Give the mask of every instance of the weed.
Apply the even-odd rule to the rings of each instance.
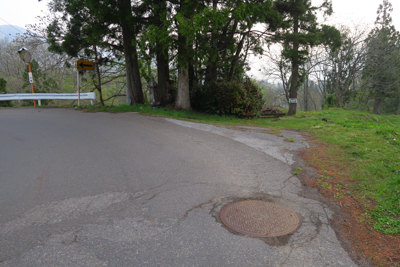
[[[298,167],[297,166],[296,170],[301,171],[302,171],[302,168]]]
[[[334,198],[341,199],[344,197],[344,193],[339,193],[339,192],[335,194],[334,193]]]
[[[290,142],[294,142],[296,141],[292,138],[288,138],[288,141]]]
[[[332,185],[329,183],[324,182],[323,184],[322,182],[322,186],[324,189],[331,190],[332,189]]]
[[[293,172],[294,175],[298,175],[300,173],[296,171]]]

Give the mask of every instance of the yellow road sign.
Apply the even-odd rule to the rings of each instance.
[[[78,60],[76,66],[77,69],[80,70],[91,70],[91,72],[94,68],[94,63],[92,61],[88,61]]]

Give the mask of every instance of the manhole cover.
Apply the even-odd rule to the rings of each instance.
[[[259,237],[274,237],[288,234],[296,230],[300,221],[297,215],[289,209],[280,206],[276,204],[259,200],[246,200],[244,201],[236,202],[228,205],[223,208],[220,214],[220,217],[224,225],[237,232],[248,235]]]

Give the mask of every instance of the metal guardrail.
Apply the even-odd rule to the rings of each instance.
[[[40,107],[41,103],[40,100],[45,99],[49,99],[56,100],[54,99],[73,100],[78,99],[78,93],[36,93],[32,94],[0,94],[0,101],[13,100],[38,100],[38,104]],[[96,98],[96,93],[94,92],[91,92],[87,93],[80,93],[80,99],[90,99],[91,101],[92,106],[93,104],[93,100],[97,99]]]

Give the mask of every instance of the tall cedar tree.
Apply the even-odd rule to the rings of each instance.
[[[187,110],[191,109],[189,93],[189,45],[192,44],[194,35],[193,30],[193,26],[192,21],[190,18],[194,16],[196,7],[199,2],[196,1],[179,0],[179,6],[178,11],[176,16],[178,31],[178,83],[177,94],[175,102],[175,108]]]
[[[106,49],[118,56],[123,53],[125,60],[128,90],[130,96],[131,104],[142,103],[144,102],[135,38],[140,31],[143,25],[141,16],[143,11],[141,6],[132,6],[130,0],[105,0],[100,2],[96,0],[53,0],[51,4],[52,11],[62,13],[61,21],[55,19],[47,28],[50,50],[60,53],[67,53],[68,55],[76,57],[81,50],[85,50],[86,55],[95,53],[95,46]],[[63,30],[65,25],[66,31]]]
[[[317,12],[323,11],[325,15],[332,15],[332,6],[330,0],[325,0],[320,7],[312,6],[311,0],[277,0],[275,4],[277,9],[282,16],[283,22],[274,37],[274,40],[282,42],[284,47],[282,54],[283,57],[291,60],[291,74],[290,98],[297,99],[297,91],[304,77],[300,71],[300,67],[307,61],[308,53],[308,49],[313,46],[324,44],[336,48],[340,47],[341,41],[340,32],[335,28],[331,26],[317,24]],[[288,115],[296,115],[297,103],[290,103]]]
[[[385,99],[391,97],[400,97],[399,91],[400,89],[400,78],[399,74],[400,70],[400,35],[392,24],[392,19],[390,14],[393,10],[391,3],[385,0],[383,2],[379,7],[377,12],[378,16],[375,23],[375,27],[369,35],[367,42],[367,52],[365,66],[363,70],[363,78],[364,86],[370,91],[371,95],[374,99],[373,108],[373,113],[380,115],[382,111],[382,107]]]
[[[71,57],[78,58],[84,57],[86,59],[95,57],[97,75],[100,76],[99,69],[99,65],[108,60],[108,58],[98,57],[97,48],[97,44],[103,35],[104,34],[97,34],[107,32],[107,28],[85,8],[85,1],[75,1],[53,0],[50,5],[50,10],[53,12],[58,12],[63,14],[61,20],[56,17],[53,18],[51,22],[47,27],[47,42],[50,44],[49,51],[61,54],[66,54]],[[99,92],[101,105],[104,105],[102,94],[100,77],[95,87]],[[63,29],[63,25],[65,25],[66,30]]]
[[[169,68],[169,52],[172,46],[174,40],[171,33],[173,21],[171,18],[172,16],[171,8],[166,0],[149,0],[145,2],[146,8],[149,12],[147,23],[147,34],[143,35],[142,38],[146,44],[144,46],[144,53],[151,57],[156,59],[157,67],[157,92],[155,95],[155,99],[154,106],[161,106],[167,103],[168,99],[168,91],[170,85]]]
[[[159,93],[157,98],[159,105],[164,105],[167,101],[167,86],[169,82],[169,70],[168,63],[169,65],[168,54],[168,46],[163,45],[164,38],[165,39],[169,40],[168,36],[166,36],[161,33],[156,38],[156,55],[157,67],[158,89]],[[154,11],[155,25],[158,29],[162,29],[167,26],[167,4],[166,0],[155,0]],[[166,31],[162,31],[165,33]]]

